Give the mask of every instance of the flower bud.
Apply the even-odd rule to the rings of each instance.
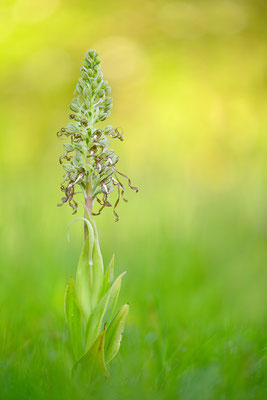
[[[101,88],[104,89],[107,87],[108,83],[107,81],[103,80],[102,85],[101,83]]]
[[[106,112],[111,109],[113,105],[112,104],[112,103],[104,106],[106,107],[104,109]]]
[[[88,121],[85,119],[84,118],[81,122],[83,126],[86,126],[84,127],[88,126]]]
[[[103,78],[103,74],[101,71],[98,73],[97,82],[100,83]]]
[[[101,98],[105,95],[105,91],[102,89],[101,88],[98,92],[98,97]]]
[[[91,61],[86,58],[86,60],[85,58],[82,65],[87,69],[91,67]]]
[[[93,90],[97,88],[98,86],[97,82],[95,81],[94,80],[91,84],[91,87]]]
[[[63,144],[64,149],[69,152],[73,151],[73,145],[69,143],[65,144]]]
[[[63,165],[63,169],[64,167],[65,171],[69,172],[73,172],[75,171],[75,167],[71,164],[66,164],[68,163],[64,164]]]
[[[91,98],[91,90],[87,87],[86,86],[83,90],[83,96],[86,98]]]
[[[65,126],[67,127],[65,128],[67,133],[73,134],[74,133],[78,131],[76,130],[78,130],[76,125],[73,123],[69,123]]]
[[[114,129],[112,125],[107,125],[104,130],[105,134],[111,134],[114,130]]]
[[[96,50],[92,49],[88,51],[88,55],[91,59],[95,59],[94,58],[96,54]]]
[[[70,109],[75,112],[79,112],[79,107],[74,103],[73,102],[70,106]]]
[[[103,121],[107,118],[107,114],[105,113],[101,113],[98,118],[99,121]]]
[[[111,88],[108,86],[105,87],[105,92],[106,96],[110,94],[111,92]]]
[[[112,103],[113,99],[111,98],[113,97],[109,97],[105,99],[105,105],[113,104]]]
[[[97,129],[93,131],[93,135],[97,138],[95,139],[100,139],[102,135],[102,130],[101,129]]]

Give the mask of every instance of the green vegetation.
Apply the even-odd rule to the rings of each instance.
[[[87,1],[3,1],[0,5],[1,58],[0,68],[1,104],[0,183],[0,398],[6,400],[72,399],[235,400],[263,400],[267,399],[266,380],[266,268],[267,130],[266,107],[266,31],[267,3],[261,0],[184,1],[146,0],[112,2],[105,0],[91,4]],[[112,253],[116,253],[116,269],[118,276],[126,270],[120,294],[120,304],[129,303],[130,309],[119,353],[109,365],[110,379],[99,379],[91,387],[71,380],[69,374],[72,364],[65,349],[68,341],[68,331],[63,310],[66,281],[75,276],[83,239],[82,222],[71,224],[69,246],[66,235],[68,224],[74,219],[83,217],[82,205],[73,218],[70,207],[57,208],[62,169],[57,160],[62,153],[62,142],[55,139],[55,127],[64,126],[74,82],[78,79],[81,59],[89,46],[101,51],[103,73],[111,84],[114,101],[110,124],[117,126],[117,120],[125,129],[125,144],[114,143],[114,150],[120,154],[121,164],[140,189],[140,194],[128,193],[129,204],[120,203],[120,222],[115,224],[111,206],[96,218],[105,267],[109,264]]]
[[[64,194],[61,204],[68,203],[76,215],[78,204],[74,199],[81,189],[84,199],[84,242],[76,273],[76,282],[71,277],[65,293],[65,313],[70,335],[70,349],[73,360],[72,375],[83,376],[86,382],[92,382],[99,376],[108,375],[107,365],[118,353],[129,308],[127,303],[115,314],[123,273],[114,281],[114,255],[105,271],[96,224],[91,215],[99,215],[104,208],[112,206],[109,197],[115,187],[117,191],[117,199],[112,210],[118,222],[119,217],[115,210],[121,197],[127,202],[124,196],[125,190],[119,176],[126,177],[131,188],[137,191],[139,190],[131,186],[131,181],[127,176],[118,171],[117,166],[119,158],[110,147],[110,140],[118,139],[123,140],[120,130],[110,125],[102,129],[94,125],[105,120],[110,114],[112,106],[112,99],[109,95],[111,91],[107,81],[103,80],[99,56],[96,50],[88,50],[81,69],[81,74],[76,87],[76,95],[70,106],[71,112],[70,117],[73,122],[69,123],[57,133],[58,137],[70,139],[68,143],[63,144],[65,153],[58,159],[64,168],[64,179],[61,185],[61,189]],[[102,206],[97,213],[92,212],[95,200]]]
[[[64,224],[55,226],[53,219],[46,224],[39,213],[45,229],[41,232],[30,207],[18,201],[18,212],[23,214],[23,225],[18,224],[17,228],[21,235],[27,226],[27,241],[19,240],[13,259],[1,257],[6,269],[1,271],[2,290],[1,299],[1,399],[44,399],[48,397],[57,399],[63,396],[67,399],[101,398],[148,398],[171,399],[176,397],[183,399],[220,399],[225,397],[232,399],[264,399],[266,375],[264,298],[265,286],[262,273],[266,252],[265,239],[259,239],[257,227],[247,226],[247,221],[232,198],[232,211],[225,207],[231,199],[213,198],[218,212],[207,212],[207,198],[204,204],[199,204],[197,216],[192,224],[181,217],[179,225],[187,228],[186,234],[168,217],[163,221],[153,221],[151,230],[142,223],[137,227],[133,220],[125,215],[117,226],[110,216],[109,231],[101,237],[105,261],[113,248],[117,255],[117,266],[127,266],[128,270],[121,293],[123,302],[128,301],[131,309],[119,354],[110,368],[111,379],[98,381],[92,388],[77,384],[71,387],[64,351],[67,335],[62,308],[65,281],[74,273],[79,254],[80,240],[74,241],[75,233],[80,231],[80,226],[72,226],[71,246],[66,247]],[[130,225],[132,239],[122,246],[116,235],[116,228],[125,229]],[[114,247],[109,241],[113,236]],[[233,214],[236,222],[233,228]],[[250,243],[245,249],[243,243]]]

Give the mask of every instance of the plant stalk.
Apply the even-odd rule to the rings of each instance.
[[[91,195],[90,188],[90,184],[87,180],[86,186],[86,190],[85,205],[88,212],[91,218],[92,214],[93,202],[93,198]],[[88,233],[88,228],[86,222],[84,222],[84,235],[85,241],[86,241]],[[86,214],[85,217],[86,219]]]

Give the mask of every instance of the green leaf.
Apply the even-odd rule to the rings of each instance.
[[[77,270],[76,279],[76,286],[77,298],[84,326],[86,326],[87,322],[92,310],[92,306],[91,295],[93,283],[93,257],[92,255],[94,243],[94,234],[93,229],[89,221],[87,225],[88,229],[88,236],[83,248],[79,261]]]
[[[104,374],[108,376],[108,374],[105,363],[104,354],[104,347],[106,328],[104,328],[104,331],[99,335],[91,348],[86,352],[84,356],[83,356],[74,364],[72,372],[74,376],[78,376],[90,382],[91,382],[99,376]]]
[[[114,290],[110,290],[110,296],[108,306],[105,314],[104,323],[105,323],[109,324],[114,314],[116,306],[120,291],[121,285],[121,279],[126,273],[126,271],[120,275],[117,279],[120,278],[119,282],[117,286],[115,286]],[[114,284],[113,284],[111,288],[112,288]]]
[[[65,293],[65,313],[69,329],[72,346],[74,354],[76,361],[80,357],[83,351],[82,340],[82,328],[81,323],[80,312],[77,304],[74,285],[73,279],[71,278],[69,283],[67,286]]]
[[[85,214],[88,221],[87,226],[92,228],[94,239],[94,245],[92,253],[92,260],[93,264],[92,271],[91,299],[91,311],[94,310],[101,297],[103,284],[104,271],[103,260],[101,252],[99,243],[98,234],[95,223],[90,216],[85,206]]]
[[[114,280],[114,261],[115,255],[113,254],[110,262],[105,273],[103,281],[102,296],[107,292]]]
[[[125,304],[119,311],[114,318],[108,328],[106,336],[105,347],[105,361],[107,365],[114,357],[115,357],[119,350],[123,332],[125,325],[125,324],[129,309],[129,305]]]
[[[85,343],[85,351],[89,350],[99,334],[100,333],[102,324],[107,322],[111,317],[114,311],[118,297],[121,285],[121,281],[122,277],[125,273],[123,273],[116,279],[112,286],[97,305],[93,313],[91,314],[87,324],[86,330]]]
[[[103,260],[101,252],[99,243],[99,239],[97,230],[96,226],[95,221],[91,219],[92,226],[94,231],[95,239],[94,257],[94,261],[99,264],[99,268],[104,274],[104,269]]]
[[[96,305],[99,301],[101,297],[101,295],[103,284],[104,271],[102,255],[100,249],[98,239],[95,235],[95,241],[93,253],[93,277],[94,281],[92,295],[91,302],[92,300],[92,309],[94,309]]]

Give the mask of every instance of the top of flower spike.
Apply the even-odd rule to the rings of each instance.
[[[105,120],[110,114],[110,110],[112,107],[112,98],[108,96],[111,91],[107,81],[103,80],[103,75],[101,71],[100,60],[98,53],[94,50],[89,50],[84,61],[81,70],[81,76],[78,80],[75,92],[80,96],[84,104],[82,105],[81,110],[88,124],[92,125],[97,122]],[[76,113],[81,105],[79,103],[79,99],[75,98],[70,108]]]
[[[81,76],[78,80],[75,92],[76,96],[72,101],[70,108],[72,112],[69,117],[73,120],[69,123],[57,133],[58,137],[63,138],[69,138],[70,142],[63,145],[65,152],[60,158],[60,162],[63,166],[65,173],[64,180],[61,185],[61,189],[64,193],[61,204],[68,202],[73,209],[74,214],[77,210],[77,203],[73,198],[75,194],[75,189],[78,185],[83,191],[85,198],[89,196],[94,200],[96,199],[101,206],[97,214],[93,215],[98,215],[104,207],[111,206],[109,195],[116,186],[118,195],[113,208],[117,221],[118,216],[115,210],[121,197],[126,201],[124,197],[124,187],[121,181],[121,176],[127,179],[130,188],[138,191],[137,187],[132,187],[130,179],[126,175],[119,172],[116,166],[119,160],[110,146],[110,140],[115,139],[123,140],[123,130],[109,125],[102,129],[93,126],[98,122],[103,121],[109,116],[112,105],[111,89],[108,85],[108,81],[103,80],[103,75],[101,71],[100,60],[99,56],[96,50],[89,50],[83,62],[81,69]]]

